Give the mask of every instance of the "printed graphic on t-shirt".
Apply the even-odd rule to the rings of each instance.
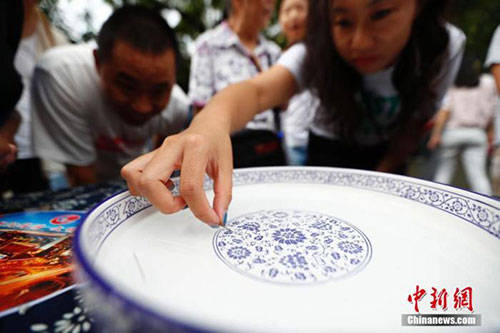
[[[95,144],[97,149],[98,150],[123,153],[127,152],[127,148],[134,148],[141,147],[145,145],[145,140],[129,140],[122,137],[118,137],[112,138],[108,136],[100,134],[98,137]]]
[[[398,95],[390,96],[382,96],[366,91],[361,94],[361,106],[366,110],[368,116],[364,118],[356,134],[357,138],[360,143],[379,143],[388,139],[388,137],[391,133],[392,127],[395,123],[400,107],[400,99]]]

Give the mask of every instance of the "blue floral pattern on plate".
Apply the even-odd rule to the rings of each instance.
[[[370,260],[372,249],[369,240],[360,230],[349,224],[334,217],[315,212],[288,210],[267,210],[247,214],[228,221],[226,228],[221,229],[215,233],[213,241],[214,249],[221,260],[231,268],[245,275],[274,283],[297,284],[319,283],[352,275],[365,267]]]

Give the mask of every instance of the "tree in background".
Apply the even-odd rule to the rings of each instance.
[[[180,19],[179,23],[175,28],[179,40],[181,55],[179,63],[178,81],[185,91],[188,87],[190,58],[187,48],[190,43],[195,37],[222,18],[222,9],[224,6],[224,0],[101,0],[105,3],[114,8],[127,4],[141,4],[167,12],[169,10],[176,10],[180,15]],[[98,31],[92,24],[93,17],[91,11],[86,11],[82,18],[86,23],[87,31],[80,36],[74,36],[69,33],[71,30],[67,23],[62,20],[58,6],[59,0],[42,0],[40,4],[41,8],[46,12],[48,16],[61,30],[66,31],[69,37],[76,43],[94,39]],[[70,0],[74,2],[87,0]]]
[[[180,46],[181,56],[179,63],[178,83],[187,92],[189,76],[190,56],[188,48],[199,34],[213,27],[223,19],[224,8],[226,0],[102,0],[102,2],[107,4],[113,8],[117,8],[129,4],[138,4],[145,5],[160,10],[167,16],[168,11],[174,11],[180,15],[180,22],[174,27],[177,33]],[[57,26],[67,33],[71,40],[76,43],[94,39],[98,31],[92,24],[93,18],[91,12],[87,11],[82,18],[86,23],[87,31],[79,36],[73,36],[69,33],[71,30],[61,17],[58,5],[59,0],[41,0],[40,5],[42,9],[53,22]],[[277,34],[276,28],[274,28],[275,33],[267,33],[268,37],[275,38]],[[88,0],[69,0],[71,2],[86,1]]]
[[[473,54],[482,64],[485,60],[490,41],[496,28],[500,23],[500,1],[496,0],[454,0],[452,12],[450,13],[452,22],[463,30],[467,37],[467,42],[466,47],[469,53]]]
[[[162,10],[178,11],[180,18],[179,24],[175,28],[180,42],[181,56],[179,63],[178,83],[186,90],[188,86],[190,58],[188,48],[199,34],[212,27],[221,20],[224,6],[225,0],[101,0],[113,8],[119,7],[125,4],[141,4]],[[491,37],[496,27],[500,22],[500,0],[454,0],[454,5],[451,14],[452,22],[463,30],[467,37],[467,50],[476,56],[480,61],[484,61]],[[56,26],[67,32],[71,30],[61,19],[57,4],[60,0],[41,0],[41,7]],[[70,36],[74,42],[88,41],[94,38],[97,32],[92,24],[92,14],[88,11],[82,18],[86,23],[87,31],[80,36]],[[281,45],[285,45],[283,37],[279,35],[278,25],[274,24],[266,32],[267,36]],[[88,0],[68,0],[75,3]],[[277,22],[275,17],[272,22]]]

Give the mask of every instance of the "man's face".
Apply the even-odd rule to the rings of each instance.
[[[124,41],[116,41],[110,58],[99,61],[96,53],[96,66],[101,79],[104,92],[108,100],[114,109],[126,123],[136,126],[142,125],[165,108],[169,101],[172,88],[175,82],[175,54],[173,49],[168,49],[160,54],[143,53]]]
[[[276,0],[242,0],[242,10],[247,20],[254,23],[258,28],[263,29],[268,25],[275,7]]]

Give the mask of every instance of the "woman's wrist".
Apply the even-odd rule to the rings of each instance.
[[[231,130],[231,124],[230,117],[227,112],[222,112],[221,108],[219,107],[216,109],[211,108],[209,104],[198,113],[193,119],[190,126],[189,125],[188,131],[204,132],[209,131],[209,132],[224,133],[230,134]]]

